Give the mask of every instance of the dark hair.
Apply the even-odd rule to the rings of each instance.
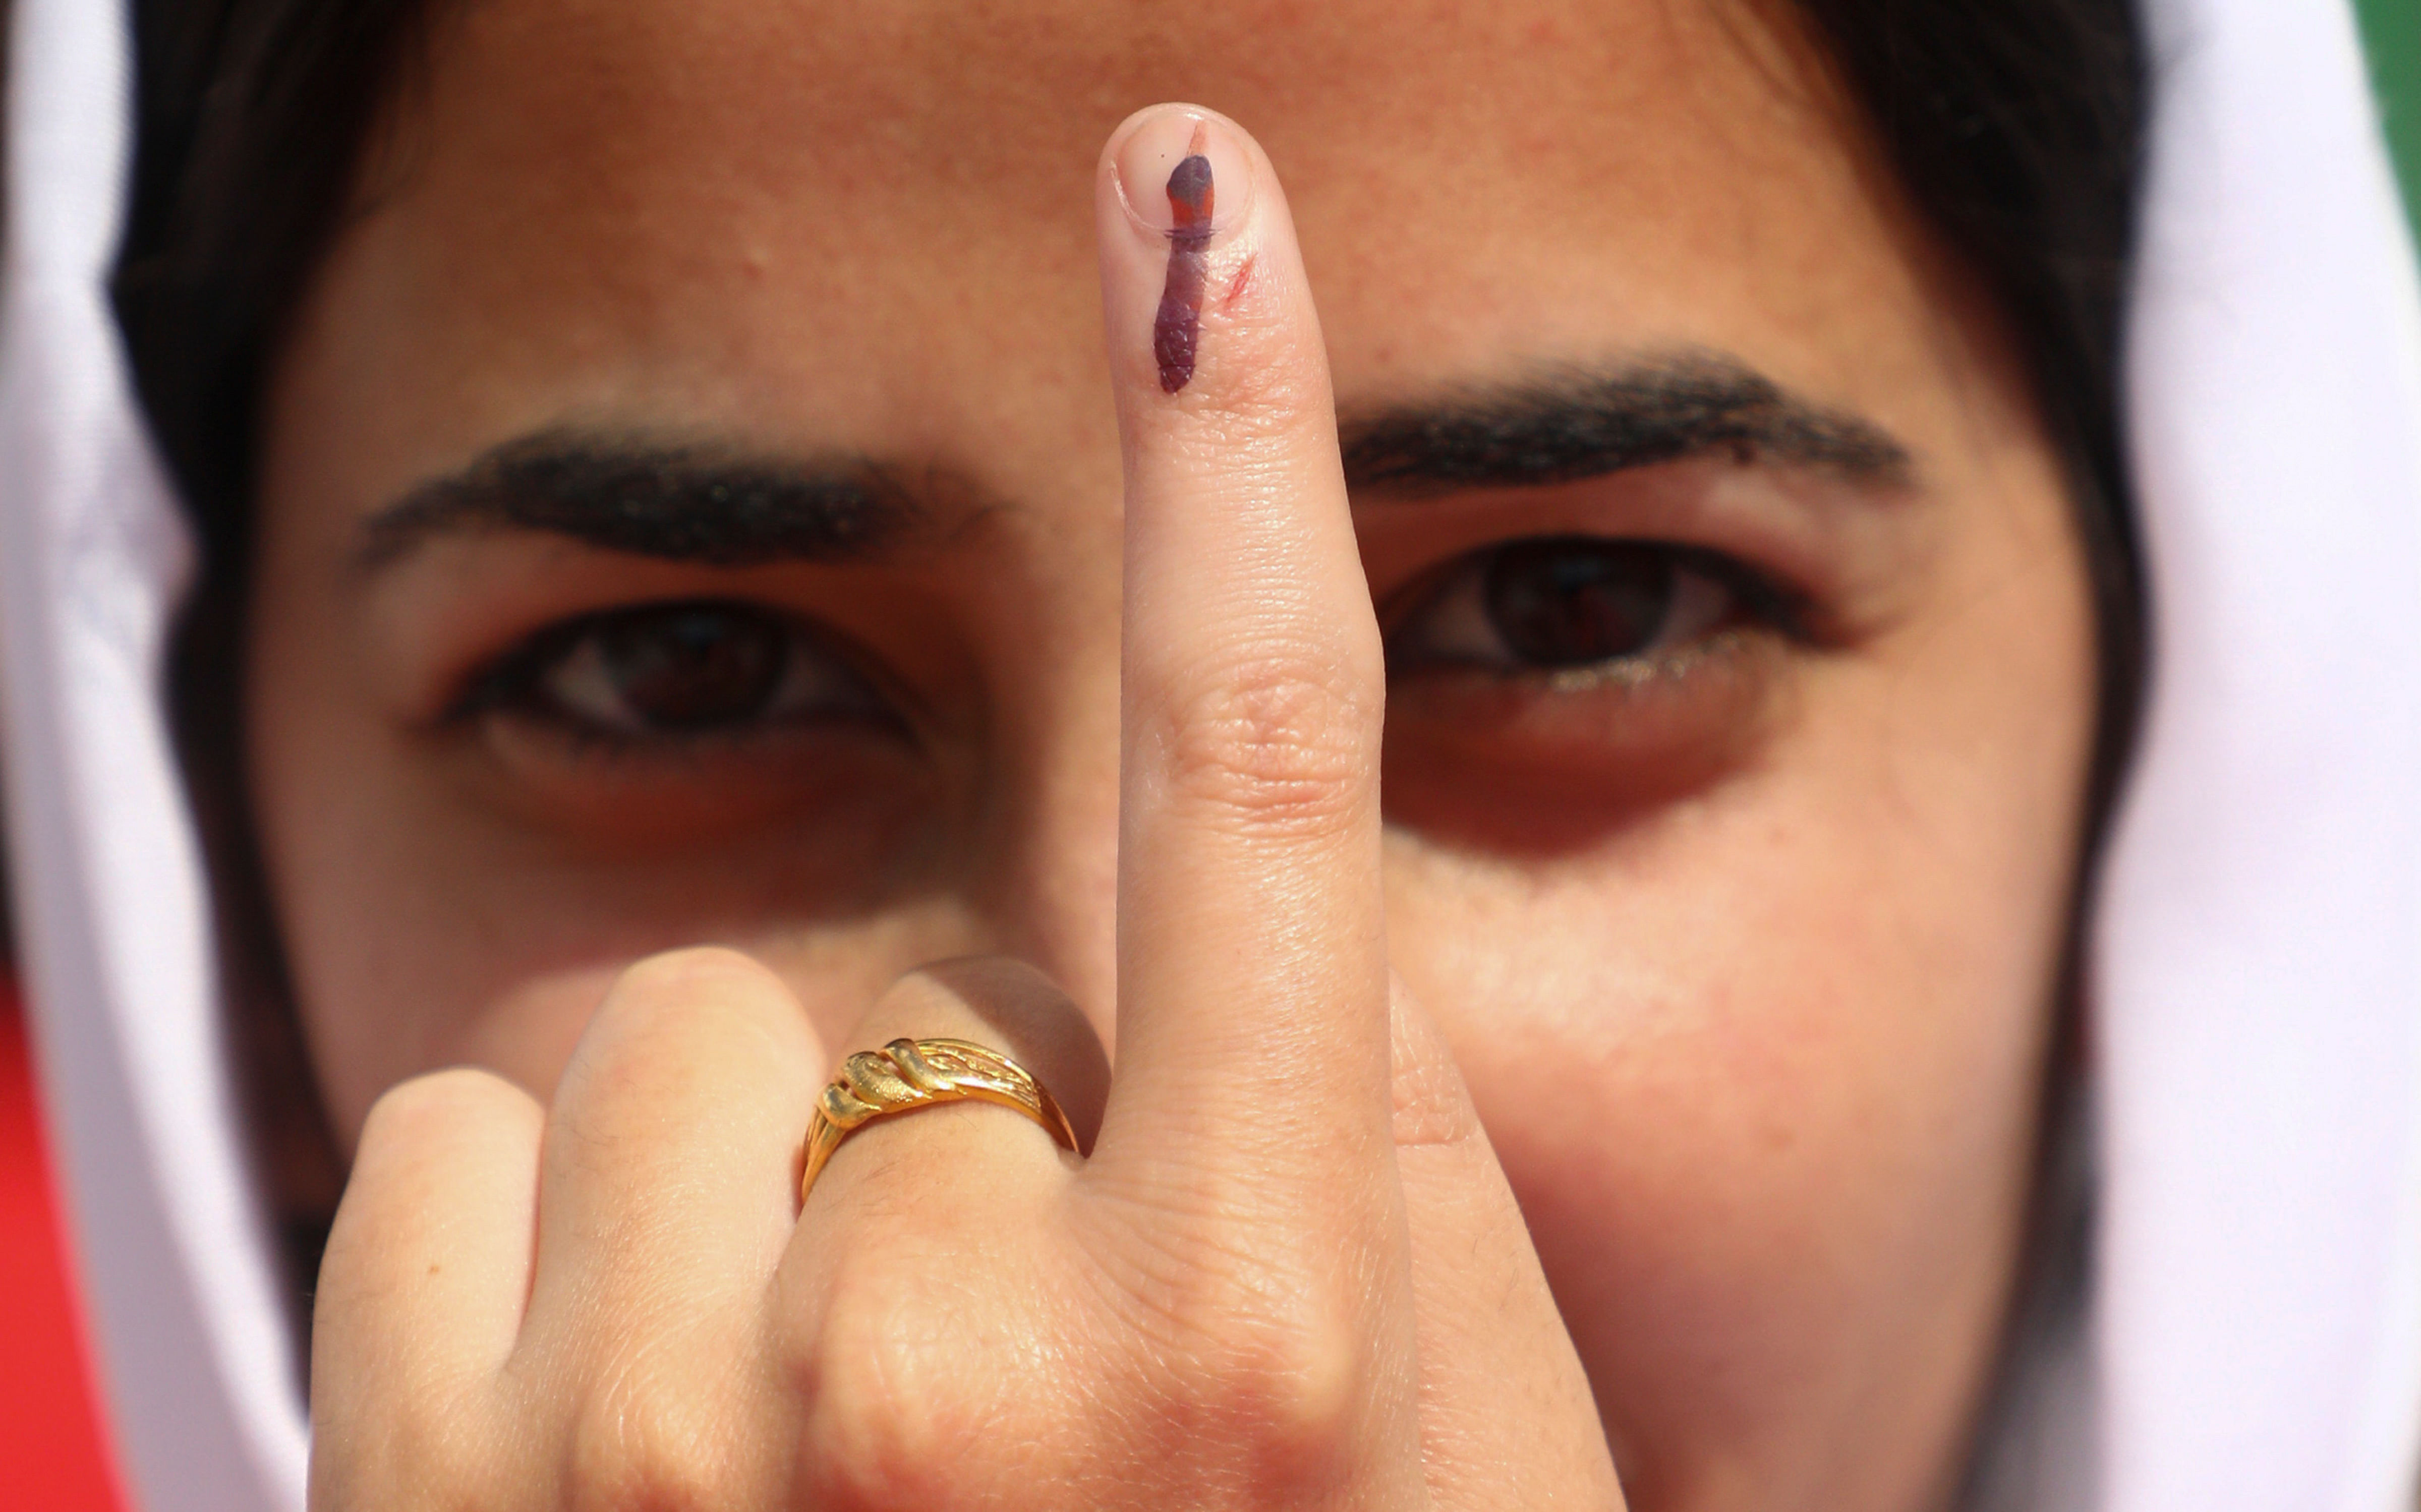
[[[2094,602],[2099,653],[2097,743],[2086,812],[2088,840],[2097,847],[2134,737],[2148,659],[2145,589],[2123,450],[2118,397],[2123,319],[2144,155],[2147,72],[2134,0],[1792,0],[1809,19],[1876,129],[1914,205],[1994,293],[2029,362],[2041,415],[2065,459]]]
[[[182,644],[179,723],[223,878],[222,906],[259,912],[227,711],[238,695],[231,653],[242,603],[259,388],[308,273],[349,210],[353,178],[384,112],[412,77],[424,28],[445,0],[137,0],[138,136],[132,207],[114,290],[138,387],[162,448],[192,507],[206,550],[204,587]],[[2029,364],[2039,411],[2064,458],[2093,591],[2100,661],[2097,747],[2085,818],[2087,845],[2099,839],[2131,741],[2145,665],[2145,611],[2116,408],[2121,318],[2142,154],[2145,78],[2133,0],[1769,0],[1797,17],[1867,120],[1913,207],[1990,288]],[[300,1074],[289,1019],[285,1035],[240,1026],[249,1057]],[[2047,1138],[2062,1139],[2074,1078],[2058,1076]],[[2082,919],[2092,877],[2089,854],[2073,904]],[[273,948],[255,947],[254,972],[276,973]],[[2040,1163],[2050,1181],[2069,1165],[2054,1151]]]

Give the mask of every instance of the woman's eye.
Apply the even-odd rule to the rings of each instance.
[[[473,709],[514,710],[552,719],[589,733],[630,739],[744,733],[757,727],[873,714],[882,708],[881,698],[838,656],[793,620],[746,604],[695,601],[640,607],[591,616],[542,632],[480,679],[470,699]]]
[[[1496,547],[1460,561],[1387,635],[1391,671],[1452,665],[1509,672],[1571,670],[1618,662],[1680,648],[1726,628],[1742,616],[1742,575],[1710,554],[1671,545],[1585,537],[1522,539]]]

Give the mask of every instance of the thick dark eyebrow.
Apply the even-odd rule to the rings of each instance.
[[[1904,485],[1913,470],[1910,450],[1871,421],[1799,397],[1742,363],[1719,353],[1681,352],[1602,369],[1559,369],[1502,385],[1460,388],[1432,400],[1392,406],[1341,423],[1340,438],[1348,484],[1358,491],[1420,496],[1468,489],[1554,485],[1709,454],[1727,453],[1745,462],[1762,458],[1882,485]]]
[[[864,460],[797,461],[699,445],[674,444],[554,429],[494,447],[460,471],[420,485],[364,522],[355,556],[364,570],[383,569],[437,538],[499,531],[537,531],[566,537],[601,549],[666,560],[729,568],[798,561],[852,561],[880,554],[924,527],[928,516],[920,504],[884,471]]]

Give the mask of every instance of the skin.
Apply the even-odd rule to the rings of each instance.
[[[1757,11],[1625,0],[1476,8],[856,5],[492,0],[449,17],[363,177],[363,204],[311,284],[271,386],[246,669],[249,760],[263,855],[317,1075],[353,1172],[318,1293],[314,1494],[320,1504],[991,1505],[1632,1505],[1645,1508],[1924,1508],[1953,1486],[2012,1286],[2090,734],[2090,613],[2061,478],[1996,316],[1925,232],[1787,25]],[[859,561],[667,562],[523,527],[441,532],[365,567],[365,522],[519,437],[570,429],[775,459],[872,458],[925,523]],[[1333,419],[1675,351],[1716,352],[1896,441],[1907,465],[1862,474],[1743,446],[1544,487],[1347,491]],[[459,711],[478,672],[549,625],[602,609],[699,597],[760,603],[841,640],[887,715],[678,740],[601,740],[515,707]],[[1505,540],[1579,534],[1708,551],[1800,606],[1785,626],[1745,610],[1611,672],[1554,678],[1420,665],[1429,592],[1449,564]],[[927,1111],[857,1133],[798,1207],[799,1132],[835,1060],[899,1034],[959,1034],[1016,1050],[1099,1138],[1084,1162],[1000,1109]],[[1164,394],[1149,351],[1166,247],[1120,200],[1118,117],[1164,98],[1203,100],[1250,188],[1210,248],[1195,377]]]

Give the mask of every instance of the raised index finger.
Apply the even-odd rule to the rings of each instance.
[[[1386,977],[1379,873],[1378,755],[1384,689],[1381,645],[1348,514],[1322,339],[1282,192],[1257,145],[1223,117],[1170,105],[1131,117],[1105,149],[1097,191],[1107,335],[1123,442],[1126,483],[1118,942],[1118,1068],[1100,1156],[1183,1157],[1273,1177],[1288,1170],[1338,1177],[1337,1162],[1386,1158],[1389,1083]]]

